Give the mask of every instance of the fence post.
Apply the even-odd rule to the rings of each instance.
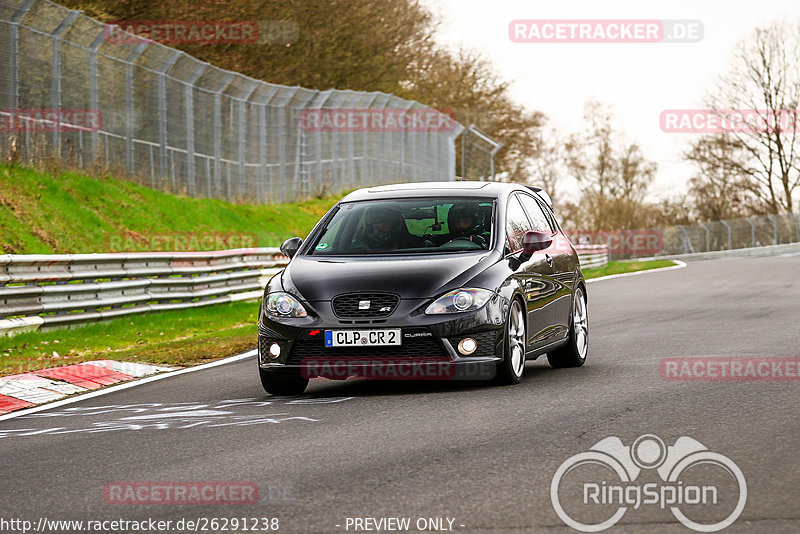
[[[323,145],[322,128],[317,128],[316,135],[317,169],[316,175],[317,187],[318,191],[322,189],[323,177],[323,162],[322,164],[323,154],[322,147]],[[328,90],[320,95],[321,100],[313,103],[314,108],[305,108],[308,109],[323,109],[333,92],[334,91]],[[308,121],[301,122],[301,130],[303,125]],[[330,132],[331,136],[334,132]]]
[[[706,237],[706,245],[705,250],[706,252],[710,251],[710,232],[708,226],[701,222],[700,221],[699,225],[704,229]]]
[[[749,217],[745,219],[747,221],[751,228],[751,246],[754,247],[756,246],[755,231],[755,225],[751,220]]]
[[[767,219],[772,223],[772,239],[774,242],[773,244],[777,245],[778,243],[778,221],[776,220],[774,215],[767,215]]]
[[[61,37],[71,26],[79,15],[79,11],[71,11],[61,22],[53,32],[52,36],[53,42],[53,54],[52,75],[51,98],[52,106],[56,112],[57,122],[53,128],[53,148],[57,157],[61,158],[61,133],[60,129],[61,119],[62,95],[61,72]]]
[[[467,180],[465,169],[466,153],[466,138],[469,132],[469,128],[464,128],[461,133],[461,180]]]
[[[235,75],[230,72],[223,80],[214,92],[214,108],[213,133],[214,155],[214,175],[215,189],[218,195],[221,186],[221,109],[222,103],[221,101],[222,93],[233,80]],[[209,193],[212,198],[220,198],[211,194],[211,188],[209,183]]]
[[[19,81],[18,50],[19,46],[19,23],[35,2],[37,0],[28,0],[14,13],[9,22],[10,29],[9,38],[9,100],[8,105],[11,110],[18,110],[19,106],[19,89],[18,85]]]
[[[300,121],[297,121],[297,145],[295,155],[295,170],[296,182],[300,183],[299,194],[303,197],[307,197],[310,193],[310,179],[305,164],[307,159],[306,146],[307,133],[300,123]],[[298,109],[302,112],[305,107],[314,97],[314,93],[309,93],[308,97],[301,103],[299,104]],[[295,201],[297,198],[297,189],[295,192]]]
[[[369,128],[364,128],[362,134],[363,168],[365,172],[359,173],[359,181],[358,185],[362,187],[365,178],[368,180],[376,174],[372,171],[373,165],[371,160],[370,139],[370,135]],[[366,102],[365,107],[371,114],[372,107],[378,97],[378,93],[372,93],[371,98]]]
[[[795,228],[796,229],[797,241],[800,242],[800,224],[798,224],[798,220],[795,214],[793,213],[789,213],[792,218],[794,222]]]
[[[196,196],[196,173],[195,150],[194,109],[194,86],[197,81],[208,68],[208,64],[202,64],[192,72],[192,74],[184,81],[186,126],[187,169],[189,189],[188,194],[193,197]]]
[[[167,73],[174,65],[181,56],[180,51],[174,51],[164,63],[156,69],[158,80],[157,84],[158,98],[157,97],[158,113],[159,157],[159,178],[162,179],[167,175],[167,110],[166,87],[166,79]],[[174,175],[172,175],[171,188],[173,193],[177,192]]]
[[[727,249],[730,250],[732,249],[732,239],[731,226],[724,220],[720,220],[721,223],[726,227],[728,235],[728,245]]]
[[[133,71],[134,63],[149,45],[147,42],[140,42],[126,58],[125,90],[126,122],[125,149],[126,172],[130,175],[134,174],[133,148],[134,126],[134,99],[133,88],[134,75]]]
[[[100,46],[107,37],[107,26],[102,29],[89,46],[89,80],[90,84],[89,91],[89,106],[91,110],[95,112],[99,111],[99,104],[97,64],[97,52]],[[91,133],[90,152],[89,152],[92,163],[96,160],[99,143],[99,128],[92,128]],[[99,119],[102,121],[102,114]]]
[[[247,108],[248,102],[257,87],[259,82],[252,80],[250,86],[238,102],[238,118],[237,122],[238,132],[238,137],[237,141],[238,147],[238,159],[239,183],[237,189],[237,196],[241,199],[244,195],[244,186],[246,175],[246,158]],[[230,183],[228,186],[228,201],[232,200]]]
[[[684,236],[684,253],[690,253],[688,252],[694,253],[695,251],[692,243],[687,231],[684,226],[680,225],[678,227],[682,232]]]
[[[256,190],[256,194],[258,198],[258,203],[261,204],[265,203],[264,186],[266,182],[266,169],[267,159],[266,148],[267,138],[266,115],[266,105],[260,103],[257,108],[258,112],[259,154],[259,175]]]

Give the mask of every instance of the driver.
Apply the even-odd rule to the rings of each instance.
[[[482,221],[483,217],[483,213],[477,203],[473,202],[460,202],[453,205],[448,212],[448,228],[452,240],[467,240],[475,243],[486,249],[486,238],[482,236],[477,228]]]
[[[370,249],[378,251],[388,251],[397,249],[400,245],[401,238],[403,237],[402,228],[405,224],[402,214],[397,210],[390,208],[376,206],[368,210],[365,217],[364,242]]]

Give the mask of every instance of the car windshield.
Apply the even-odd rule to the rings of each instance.
[[[491,245],[494,200],[468,197],[456,198],[368,201],[343,203],[314,242],[308,254],[319,256],[364,255],[406,253],[453,253],[482,250],[487,250]]]

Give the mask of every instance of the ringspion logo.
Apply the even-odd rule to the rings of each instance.
[[[651,433],[637,437],[630,446],[626,446],[619,437],[608,437],[594,444],[589,450],[570,457],[559,466],[552,479],[550,491],[552,505],[559,518],[569,526],[582,532],[600,532],[617,524],[629,510],[637,510],[644,505],[670,511],[675,518],[686,527],[699,532],[716,532],[733,524],[743,511],[747,498],[747,485],[742,471],[730,458],[712,451],[695,439],[684,436],[677,439],[673,445],[667,446],[661,438]],[[647,476],[654,470],[658,477]]]

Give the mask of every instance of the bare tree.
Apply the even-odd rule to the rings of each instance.
[[[706,135],[694,142],[687,154],[688,159],[698,164],[706,186],[712,181],[735,172],[753,194],[758,202],[753,211],[772,213],[784,211],[791,212],[794,207],[793,197],[800,183],[800,140],[798,134],[797,114],[800,103],[800,24],[781,21],[756,30],[751,38],[738,44],[731,70],[719,80],[714,92],[707,100],[708,108],[729,116],[732,110],[744,110],[758,120],[750,127],[725,127],[721,134]]]
[[[737,139],[724,135],[708,135],[694,142],[685,157],[696,165],[699,173],[689,181],[689,193],[692,198],[693,208],[700,220],[720,220],[763,212],[764,205],[759,199],[760,185],[753,177],[757,170],[745,166],[749,159],[745,148]]]
[[[560,133],[550,127],[539,131],[536,142],[538,146],[538,156],[533,159],[529,169],[529,178],[527,183],[541,187],[549,194],[554,205],[559,203],[562,183],[568,174],[566,162],[566,149],[565,144]]]
[[[626,141],[615,129],[613,116],[611,109],[591,100],[586,106],[584,118],[588,126],[583,133],[571,135],[565,147],[568,167],[578,181],[582,192],[581,207],[586,214],[585,223],[593,230],[637,228],[642,222],[644,199],[658,166],[644,156],[637,143]]]

